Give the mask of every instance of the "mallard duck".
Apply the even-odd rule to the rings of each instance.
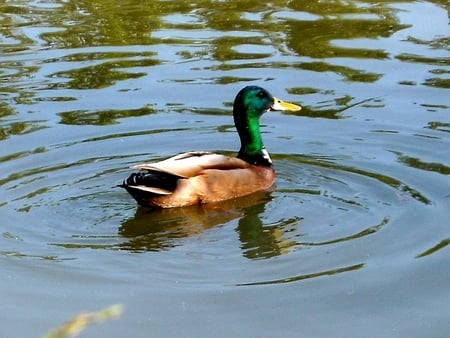
[[[257,86],[248,86],[239,91],[234,101],[233,110],[234,122],[241,141],[241,146],[236,158],[205,151],[195,151],[180,154],[159,162],[146,164],[139,164],[131,168],[139,171],[132,174],[118,186],[125,188],[139,204],[148,207],[169,208],[217,202],[232,199],[270,188],[273,184],[275,179],[275,172],[272,166],[272,161],[263,144],[260,132],[259,119],[263,113],[270,110],[281,111],[285,110],[298,111],[301,107],[274,97],[265,89]]]

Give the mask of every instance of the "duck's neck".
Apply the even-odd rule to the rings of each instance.
[[[237,156],[239,158],[253,165],[258,165],[271,166],[272,162],[268,153],[263,144],[260,132],[259,119],[258,117],[250,117],[245,114],[236,114],[235,111],[234,118],[235,123],[241,142],[241,147]]]

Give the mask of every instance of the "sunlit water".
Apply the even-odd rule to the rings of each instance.
[[[136,1],[0,1],[0,197],[1,337],[37,337],[82,310],[93,310],[115,303],[125,304],[125,314],[116,321],[87,329],[85,337],[444,337],[449,335],[450,151],[450,34],[447,2],[276,1],[267,3],[239,1],[194,2]],[[158,160],[185,150],[211,150],[233,155],[240,145],[232,122],[231,103],[238,90],[249,83],[263,86],[276,96],[303,105],[301,113],[272,113],[262,116],[264,142],[274,160],[278,178],[272,191],[204,208],[154,211],[137,208],[134,201],[117,184],[130,173],[128,166],[145,161]]]

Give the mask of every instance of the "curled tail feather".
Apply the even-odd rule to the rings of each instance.
[[[142,205],[148,205],[149,199],[159,195],[169,195],[176,189],[177,183],[180,177],[175,175],[163,172],[147,170],[148,171],[133,173],[118,186],[127,190],[138,203]]]

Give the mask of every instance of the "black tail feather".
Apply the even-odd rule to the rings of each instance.
[[[175,175],[163,172],[157,171],[147,171],[143,172],[132,173],[128,178],[123,181],[122,185],[118,186],[125,188],[129,186],[145,186],[159,188],[166,190],[171,191],[175,190],[179,178],[181,177]]]

